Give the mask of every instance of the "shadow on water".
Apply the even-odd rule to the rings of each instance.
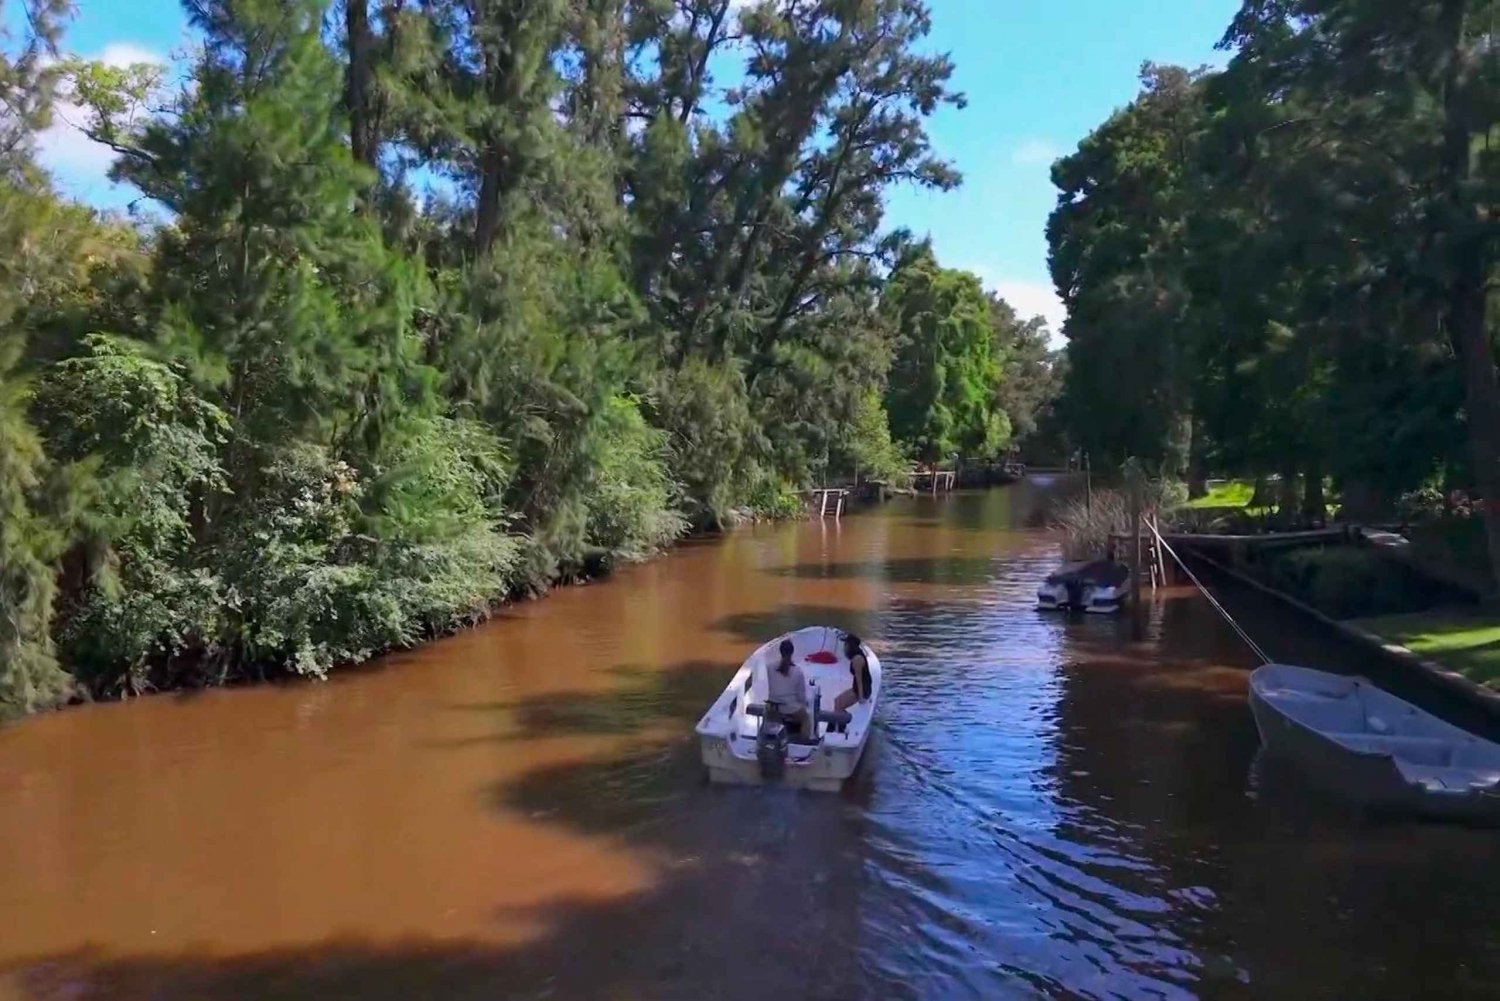
[[[701,711],[722,689],[728,676],[739,666],[696,659],[661,669],[626,664],[608,669],[604,675],[618,680],[614,686],[601,691],[585,693],[550,693],[507,701],[447,705],[451,711],[493,716],[500,728],[491,735],[426,742],[418,746],[431,749],[466,746],[489,742],[522,741],[582,735],[632,735],[667,721],[677,721]]]
[[[255,998],[330,999],[500,998],[714,999],[912,997],[898,982],[875,986],[860,971],[857,911],[846,905],[869,877],[860,864],[861,819],[847,798],[710,787],[702,779],[695,743],[680,736],[632,741],[611,754],[537,767],[485,790],[483,799],[494,811],[520,812],[539,823],[625,843],[656,860],[650,887],[621,897],[552,899],[544,905],[496,911],[496,927],[522,925],[538,930],[523,942],[499,943],[413,939],[392,942],[341,937],[316,946],[218,958],[197,950],[175,956],[115,957],[91,948],[28,961],[11,971],[0,969],[0,998],[67,999],[101,996],[132,1001],[169,997],[221,1001]],[[458,707],[465,711],[514,713],[524,727],[571,727],[580,733],[618,735],[622,731],[596,726],[610,695],[582,694],[543,702]],[[667,672],[681,681],[680,693],[696,687],[699,673],[723,680],[722,666],[692,663]],[[624,691],[632,691],[637,673],[621,668]],[[680,714],[664,706],[651,709],[653,720]],[[758,951],[774,947],[774,962]]]
[[[722,617],[713,623],[713,628],[745,643],[758,645],[775,637],[808,625],[824,625],[855,634],[877,645],[877,652],[882,660],[893,659],[895,648],[889,644],[901,637],[891,627],[891,619],[903,616],[917,617],[948,614],[965,603],[961,599],[928,600],[902,595],[888,595],[882,609],[860,609],[809,604],[784,604],[762,611],[737,613]]]
[[[780,576],[809,580],[837,580],[860,579],[906,584],[961,585],[980,585],[994,580],[1000,557],[961,556],[907,558],[878,561],[807,563],[771,568],[767,572]]]
[[[734,613],[720,618],[713,623],[713,628],[748,644],[761,644],[775,637],[809,625],[826,625],[867,638],[871,637],[880,617],[877,611],[806,604],[784,604],[762,611]]]

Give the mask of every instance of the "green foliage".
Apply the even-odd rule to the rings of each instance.
[[[1148,66],[1142,72],[1143,92],[1133,104],[1115,113],[1081,143],[1077,151],[1054,164],[1052,176],[1060,194],[1047,228],[1052,278],[1067,309],[1067,379],[1060,404],[1071,431],[1097,467],[1118,466],[1130,455],[1176,475],[1185,472],[1187,457],[1179,431],[1192,406],[1187,369],[1184,217],[1200,202],[1193,168],[1196,137],[1204,127],[1200,80],[1180,68]]]
[[[1053,170],[1060,195],[1048,229],[1053,279],[1068,309],[1067,382],[1060,411],[1097,466],[1133,455],[1171,471],[1218,472],[1308,485],[1300,506],[1321,513],[1327,476],[1368,515],[1389,515],[1393,499],[1433,481],[1500,498],[1500,382],[1496,373],[1493,277],[1500,260],[1500,234],[1488,220],[1500,183],[1500,159],[1493,152],[1500,84],[1495,68],[1495,4],[1489,0],[1247,0],[1229,26],[1222,45],[1235,53],[1223,71],[1209,74],[1148,65],[1137,101],[1111,116]],[[1500,566],[1500,503],[1485,508],[1485,547]]]
[[[1253,484],[1244,480],[1228,480],[1211,484],[1207,493],[1203,496],[1191,501],[1186,502],[1184,506],[1191,509],[1209,509],[1244,508],[1249,505],[1254,494]]]
[[[870,389],[857,399],[844,438],[838,443],[845,463],[866,479],[882,480],[893,485],[904,482],[910,463],[893,439],[883,401],[877,391]]]
[[[654,422],[667,431],[669,464],[682,486],[681,508],[695,527],[720,527],[733,509],[748,502],[757,485],[764,479],[757,460],[767,447],[761,428],[752,415],[744,381],[736,370],[716,367],[698,359],[689,359],[680,369],[662,373],[656,381],[651,399]]]
[[[667,434],[647,424],[636,399],[617,396],[608,401],[601,417],[591,467],[594,481],[588,495],[589,537],[593,545],[623,560],[638,560],[648,557],[679,537],[686,529],[686,522],[671,506],[678,488],[667,471]]]
[[[200,517],[210,495],[226,490],[221,457],[230,427],[229,416],[197,395],[180,372],[148,356],[141,344],[94,334],[86,340],[86,353],[53,365],[39,388],[34,409],[53,456],[70,461],[95,460],[98,495],[89,514],[94,544],[108,548],[103,574],[71,595],[59,630],[67,659],[75,674],[97,691],[144,687],[150,662],[194,650],[219,632],[219,581],[211,571],[191,565],[195,517]]]
[[[897,351],[885,399],[894,435],[910,445],[918,458],[931,463],[952,456],[983,459],[995,456],[1010,442],[1009,417],[995,399],[1003,370],[995,350],[990,303],[974,275],[942,268],[926,253],[902,265],[885,290],[884,308],[898,332]]]
[[[0,179],[14,180],[17,176],[36,173],[31,157],[36,134],[51,123],[56,84],[62,72],[54,60],[64,21],[72,8],[68,0],[20,0],[15,5],[22,12],[17,16],[0,0],[0,106],[5,110],[0,116]],[[18,39],[12,25],[25,24],[25,29]]]
[[[321,676],[337,664],[360,661],[381,650],[412,644],[425,635],[485,618],[493,601],[506,590],[518,560],[518,545],[491,516],[499,450],[493,445],[470,463],[461,451],[483,440],[478,429],[438,418],[409,429],[393,452],[386,476],[365,480],[355,468],[315,445],[299,444],[272,452],[263,465],[255,498],[240,509],[211,556],[227,587],[231,632],[227,638],[252,663],[273,663],[299,674]]]
[[[57,502],[49,477],[52,472],[40,439],[28,421],[29,385],[17,368],[22,348],[18,337],[0,335],[0,715],[33,710],[56,702],[66,690],[66,678],[56,662],[51,632],[52,607],[56,595],[55,564],[66,549],[69,539],[64,522],[53,513]]]

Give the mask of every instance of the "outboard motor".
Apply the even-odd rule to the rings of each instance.
[[[777,704],[768,702],[761,718],[756,739],[756,754],[763,780],[779,780],[784,777],[789,743],[788,731]]]
[[[1068,605],[1073,609],[1083,609],[1085,605],[1084,591],[1085,587],[1083,581],[1075,575],[1067,578],[1065,584]]]

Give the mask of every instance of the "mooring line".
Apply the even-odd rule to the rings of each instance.
[[[1212,606],[1225,620],[1240,638],[1260,660],[1263,665],[1272,661],[1247,632],[1212,594],[1192,570],[1166,541],[1153,519],[1145,521],[1157,541],[1183,570]]]

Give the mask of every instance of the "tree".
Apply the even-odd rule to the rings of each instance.
[[[1486,498],[1485,525],[1492,566],[1500,569],[1500,391],[1490,330],[1490,283],[1500,242],[1500,224],[1493,212],[1500,172],[1490,146],[1500,115],[1500,70],[1493,58],[1495,14],[1494,0],[1253,0],[1244,4],[1225,37],[1225,44],[1240,46],[1234,62],[1259,76],[1264,89],[1297,93],[1307,114],[1277,123],[1282,129],[1311,131],[1358,154],[1359,160],[1402,172],[1410,211],[1365,234],[1371,262],[1403,274],[1408,298],[1429,305],[1428,318],[1449,338],[1462,371],[1472,477]]]
[[[997,295],[990,295],[990,319],[995,356],[1001,360],[1003,371],[997,389],[996,404],[1006,412],[1015,440],[1020,441],[1036,433],[1042,412],[1050,405],[1059,388],[1055,358],[1050,346],[1050,335],[1043,318],[1038,316],[1023,321],[1009,304]]]
[[[932,463],[955,455],[979,460],[997,455],[1010,441],[1010,426],[1006,412],[997,405],[996,392],[1002,369],[994,349],[991,324],[991,305],[977,277],[970,273],[940,268],[929,252],[904,263],[886,287],[883,307],[897,332],[897,346],[886,401],[894,437],[911,445],[919,459]]]
[[[949,188],[958,178],[932,151],[924,122],[941,105],[958,103],[947,58],[920,51],[931,20],[920,0],[421,0],[184,0],[202,48],[183,87],[155,67],[48,61],[49,26],[0,65],[13,149],[0,192],[0,230],[24,250],[0,262],[0,320],[8,327],[0,396],[11,468],[0,488],[0,545],[18,574],[2,602],[25,610],[23,701],[57,689],[52,651],[59,643],[75,681],[103,696],[280,671],[313,674],[478,618],[503,597],[654,552],[690,525],[714,528],[744,509],[788,513],[809,481],[858,469],[893,477],[905,462],[882,405],[895,335],[882,290],[911,240],[883,229],[883,194],[896,183]],[[54,199],[24,153],[60,72],[89,134],[117,152],[113,173],[168,208],[171,222],[136,233]],[[967,293],[975,353],[953,369],[972,384],[951,400],[965,447],[999,447],[1006,408],[994,380],[1030,336],[989,324],[988,302]]]
[[[27,367],[28,330],[24,317],[33,296],[45,296],[72,278],[81,265],[75,253],[85,226],[54,199],[31,157],[35,134],[49,122],[55,77],[47,62],[54,53],[66,5],[60,2],[33,2],[23,5],[28,30],[13,51],[0,8],[0,244],[9,249],[0,263],[0,716],[55,704],[66,692],[68,679],[57,663],[52,633],[58,564],[78,535],[79,503],[87,469],[58,465],[46,454],[42,440],[30,418],[33,378]]]
[[[1053,182],[1059,189],[1057,205],[1048,221],[1049,263],[1057,292],[1069,311],[1064,327],[1069,363],[1061,407],[1084,448],[1101,464],[1118,464],[1131,455],[1180,475],[1186,468],[1193,406],[1184,314],[1190,297],[1183,283],[1185,219],[1195,203],[1194,175],[1197,136],[1204,127],[1201,73],[1147,64],[1142,71],[1143,94],[1089,135],[1076,151],[1053,165]]]

